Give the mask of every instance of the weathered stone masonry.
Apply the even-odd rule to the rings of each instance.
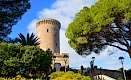
[[[60,43],[59,34],[60,36],[59,31],[61,26],[60,22],[54,19],[48,18],[44,18],[46,19],[42,19],[38,21],[37,20],[36,27],[37,31],[37,35],[39,39],[40,43],[40,45],[39,45],[41,49],[46,50],[49,48],[53,53],[55,57],[56,56],[55,60],[52,61],[54,61],[52,67],[55,67],[53,66],[55,63],[59,63],[62,65],[60,66],[65,66],[65,62],[63,56],[66,55],[69,57],[69,54],[67,53],[62,53],[62,56],[60,53]],[[69,58],[67,58],[66,64],[66,68],[69,64]]]

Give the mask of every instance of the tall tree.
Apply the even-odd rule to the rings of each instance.
[[[108,46],[112,46],[117,48],[128,53],[131,59],[131,21],[131,0],[99,0],[99,1],[90,7],[84,7],[81,11],[76,14],[74,21],[70,23],[66,31],[66,36],[69,40],[69,43],[70,45],[78,54],[83,55],[88,55],[92,53],[93,52],[98,53],[98,54]]]
[[[22,45],[26,45],[35,46],[40,44],[38,40],[38,37],[34,37],[36,36],[32,33],[30,36],[28,32],[26,37],[22,34],[21,33],[17,35],[19,35],[19,38],[16,38],[16,42],[18,42]]]
[[[27,12],[28,9],[30,9],[30,4],[29,0],[1,0],[0,3],[0,41],[2,41],[6,36],[7,38],[7,34],[8,36],[12,31],[12,26],[16,25],[19,19],[20,20],[22,16],[25,12]]]

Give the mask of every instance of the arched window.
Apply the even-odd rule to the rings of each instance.
[[[47,32],[49,32],[49,29],[47,29]]]
[[[56,42],[56,46],[57,48],[57,44]]]

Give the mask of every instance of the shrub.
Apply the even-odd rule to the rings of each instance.
[[[17,75],[16,77],[12,78],[8,78],[0,77],[0,80],[43,80],[39,78],[37,79],[32,79],[34,78],[29,79],[22,77],[20,76],[22,75]]]
[[[122,78],[118,78],[117,80],[124,80]]]
[[[90,80],[92,79],[88,76],[81,75],[80,73],[75,73],[71,71],[67,71],[69,72],[55,72],[49,75],[50,79],[51,80],[72,80],[70,79],[75,80]]]
[[[1,42],[0,45],[0,76],[3,77],[8,77],[6,78],[10,77],[11,78],[16,76],[20,74],[25,77],[32,77],[34,78],[43,77],[41,76],[45,77],[47,72],[49,71],[51,67],[50,66],[52,62],[52,52],[50,50],[44,51],[37,46],[23,46],[16,44],[7,43]]]

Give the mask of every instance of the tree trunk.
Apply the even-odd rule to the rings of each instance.
[[[129,48],[128,51],[128,53],[131,59],[131,48]]]

